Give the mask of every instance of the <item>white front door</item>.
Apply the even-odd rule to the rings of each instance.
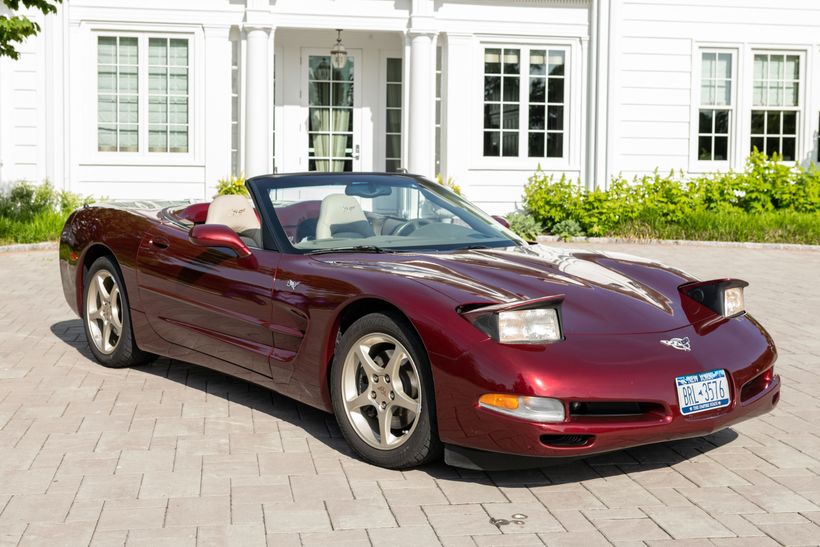
[[[361,94],[360,85],[361,63],[361,50],[349,50],[346,65],[341,69],[333,68],[328,50],[312,49],[302,49],[302,105],[307,115],[306,126],[305,155],[308,171],[327,171],[336,172],[361,170],[360,160],[361,132]]]

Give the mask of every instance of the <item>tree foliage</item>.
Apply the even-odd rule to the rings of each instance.
[[[41,30],[39,24],[24,15],[13,15],[13,13],[20,9],[21,5],[26,8],[33,8],[39,10],[44,14],[55,13],[58,6],[64,0],[1,0],[8,10],[0,10],[0,57],[7,56],[15,59],[19,59],[18,45],[28,38],[35,35]],[[11,10],[12,16],[1,12]]]

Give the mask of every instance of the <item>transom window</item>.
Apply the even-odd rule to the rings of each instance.
[[[724,161],[728,160],[730,134],[733,112],[733,54],[729,52],[705,51],[701,55],[701,87],[698,129],[698,159],[702,161]]]
[[[97,40],[97,105],[98,109],[97,148],[99,152],[140,152],[146,149],[150,153],[189,153],[189,39],[139,36],[99,36]],[[149,78],[140,77],[147,73]]]
[[[483,156],[490,157],[565,158],[566,108],[566,49],[556,49],[520,47],[516,48],[485,48],[484,53],[484,91]]]
[[[756,149],[769,155],[776,153],[780,154],[784,160],[792,161],[796,160],[796,138],[798,129],[800,101],[800,57],[796,54],[759,54],[754,54],[753,85],[753,108],[751,114],[751,149]]]

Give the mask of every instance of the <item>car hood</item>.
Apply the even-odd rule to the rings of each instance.
[[[562,318],[565,334],[618,334],[664,332],[693,323],[694,318],[686,314],[678,286],[695,279],[681,271],[669,268],[653,261],[619,253],[559,249],[540,245],[524,247],[457,251],[449,253],[414,253],[335,255],[316,255],[317,259],[341,266],[410,278],[451,298],[455,308],[459,306],[471,307],[524,300],[553,295],[564,295]]]

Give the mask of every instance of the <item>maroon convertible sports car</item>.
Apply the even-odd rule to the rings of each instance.
[[[743,281],[731,279],[702,281],[649,260],[613,253],[571,252],[524,242],[497,221],[442,186],[412,175],[317,173],[252,177],[246,184],[251,196],[219,196],[213,202],[154,209],[107,206],[84,207],[71,215],[60,238],[60,270],[67,303],[83,318],[90,349],[99,362],[110,367],[138,365],[159,354],[223,371],[334,414],[346,439],[363,459],[387,467],[404,469],[442,456],[453,465],[485,469],[544,464],[546,458],[583,456],[649,443],[705,435],[772,409],[779,399],[780,378],[772,371],[777,352],[769,335],[744,309]]]

